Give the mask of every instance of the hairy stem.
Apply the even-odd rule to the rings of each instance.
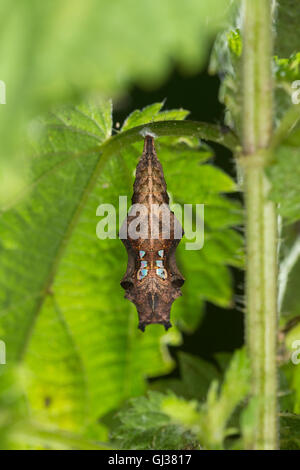
[[[246,337],[251,366],[252,380],[252,395],[256,403],[256,418],[251,446],[252,449],[277,449],[277,384],[276,361],[277,307],[277,222],[275,205],[266,199],[270,184],[265,175],[264,168],[270,157],[268,147],[272,136],[273,110],[271,59],[272,55],[271,0],[244,0],[243,43],[243,107],[243,163],[245,180],[247,251],[246,286]]]

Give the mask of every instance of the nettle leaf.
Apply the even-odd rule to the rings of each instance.
[[[300,298],[298,290],[300,271],[300,239],[297,224],[284,227],[283,234],[283,242],[281,252],[281,259],[279,271],[279,300],[281,332],[280,331],[281,343],[281,347],[283,364],[281,368],[282,395],[281,402],[281,410],[284,412],[300,413],[300,369],[297,363],[299,356],[300,318]]]
[[[227,428],[228,421],[239,404],[245,399],[249,392],[250,380],[250,371],[245,350],[239,350],[234,353],[224,377],[224,381],[220,387],[218,381],[214,380],[210,385],[205,403],[200,404],[195,400],[189,401],[173,396],[167,397],[162,404],[162,410],[171,417],[174,422],[180,424],[197,436],[201,446],[207,449],[222,449],[224,446],[224,441],[226,437],[232,434],[236,434],[239,430]]]
[[[145,397],[139,397],[130,400],[126,407],[118,412],[113,430],[111,434],[112,443],[118,448],[125,449],[138,449],[149,450],[153,449],[157,450],[162,449],[195,449],[197,445],[196,441],[192,434],[179,425],[174,424],[171,420],[169,416],[161,411],[161,405],[166,395],[157,392],[149,391]]]
[[[180,351],[178,354],[180,379],[168,378],[157,380],[150,384],[151,389],[162,392],[171,391],[178,396],[188,399],[196,399],[200,401],[205,399],[207,392],[212,381],[216,379],[220,380],[221,377],[219,372],[213,364],[198,357]]]
[[[13,13],[10,0],[2,0],[0,10],[2,17],[0,66],[2,79],[7,85],[9,93],[6,106],[0,108],[0,138],[1,142],[0,163],[0,200],[8,194],[14,194],[24,179],[22,156],[25,130],[32,117],[47,109],[49,105],[78,100],[96,93],[102,96],[121,96],[133,82],[152,87],[160,84],[168,75],[175,63],[188,72],[197,72],[205,62],[208,42],[224,23],[232,0],[211,0],[210,4],[196,0],[186,0],[183,5],[182,0],[149,0],[118,0],[111,2],[104,0],[64,0],[16,2]]]
[[[177,250],[178,264],[184,274],[190,281],[183,286],[183,295],[173,306],[173,317],[182,330],[191,331],[197,327],[202,316],[203,301],[209,300],[223,307],[230,307],[232,303],[232,296],[231,275],[226,265],[243,266],[243,237],[230,227],[242,223],[243,218],[240,203],[225,198],[220,193],[232,192],[236,191],[236,185],[228,175],[210,164],[203,164],[212,156],[212,152],[207,146],[199,145],[199,141],[193,139],[165,137],[160,139],[156,145],[159,158],[167,172],[167,187],[173,203],[185,204],[205,204],[204,218],[205,222],[205,241],[203,249],[195,251],[187,251],[184,244],[189,240],[183,239]],[[151,121],[164,116],[164,112],[157,114],[159,106],[155,105],[133,113],[126,122],[126,128],[138,124],[147,123],[151,115]],[[133,169],[140,154],[140,150],[137,144],[125,149],[122,153],[125,160],[133,162]],[[172,111],[173,118],[180,119],[182,111]],[[149,114],[152,109],[153,115]]]
[[[32,379],[28,386],[29,400],[36,418],[56,424],[64,429],[75,430],[89,428],[90,422],[95,423],[98,417],[124,399],[144,391],[144,376],[166,372],[172,367],[170,359],[161,357],[160,345],[161,331],[155,327],[147,336],[140,335],[136,328],[136,315],[132,306],[124,301],[119,283],[126,261],[122,246],[118,240],[99,241],[96,236],[96,208],[102,202],[118,202],[118,194],[129,190],[117,156],[111,159],[104,170],[104,163],[99,156],[101,144],[111,135],[111,106],[109,102],[96,109],[83,107],[61,113],[50,118],[41,144],[40,153],[34,160],[31,195],[3,215],[1,221],[1,256],[2,260],[1,321],[9,362],[14,359],[23,360],[31,371]],[[100,424],[95,430],[97,437],[104,437]],[[91,186],[97,177],[97,184],[92,191]],[[117,290],[119,296],[111,296]]]
[[[219,100],[226,105],[225,123],[230,127],[234,128],[241,138],[241,114],[242,98],[241,94],[242,84],[241,69],[242,47],[242,40],[240,30],[236,27],[219,34],[215,42],[211,56],[210,65],[210,72],[214,74],[218,72],[222,80],[219,93]],[[276,120],[278,124],[286,112],[293,104],[293,94],[295,94],[294,82],[300,79],[300,57],[299,53],[300,43],[298,40],[298,47],[282,57],[274,56],[273,61],[275,109]]]
[[[0,450],[41,449],[65,449],[100,450],[108,449],[108,445],[100,442],[88,439],[84,439],[81,435],[46,427],[32,419],[27,401],[26,391],[26,383],[29,378],[27,372],[23,367],[7,365],[0,368]]]
[[[300,52],[296,52],[287,58],[278,58],[276,55],[274,58],[275,73],[276,79],[279,84],[288,84],[300,78]],[[300,43],[299,46],[300,48]]]
[[[298,361],[300,356],[300,347],[299,343],[300,333],[300,329],[299,316],[294,326],[290,330],[286,332],[284,340],[285,351],[286,357],[286,362],[283,367],[283,371],[289,387],[291,396],[289,402],[289,411],[295,413],[300,414],[300,370]],[[283,408],[283,411],[286,411],[286,408]]]
[[[269,194],[269,198],[278,204],[278,211],[289,223],[299,220],[300,216],[300,197],[299,192],[300,170],[299,164],[300,154],[300,148],[285,145],[281,145],[277,150],[275,154],[275,162],[269,166],[267,170],[268,175],[272,184],[272,187]]]
[[[297,287],[299,282],[300,274],[300,239],[299,228],[297,224],[291,224],[283,226],[281,236],[282,240],[280,253],[279,274],[279,306],[281,317],[281,322],[285,325],[300,315],[300,293]]]
[[[300,80],[300,53],[296,52],[287,58],[282,58],[274,57],[274,64],[275,82],[276,86],[275,91],[275,104],[277,121],[279,121],[293,104],[296,98],[298,99],[299,92],[296,90],[300,88],[294,86],[297,85],[297,81]],[[299,44],[298,50],[300,47],[300,42]]]
[[[280,166],[284,166],[286,171],[286,167],[282,161],[274,164],[278,166],[275,170],[271,165],[270,171],[273,185],[271,196],[275,193],[280,200],[279,205],[279,209],[285,216],[284,221],[290,224],[283,224],[281,236],[282,240],[280,252],[279,277],[279,289],[278,302],[280,314],[282,344],[281,346],[283,359],[285,363],[283,367],[284,374],[286,375],[286,383],[282,400],[282,411],[288,410],[296,413],[300,413],[300,368],[292,362],[292,356],[296,354],[297,358],[298,341],[300,334],[299,322],[300,318],[300,299],[298,285],[299,287],[300,267],[300,240],[298,224],[291,224],[290,222],[299,220],[299,198],[297,197],[295,189],[299,184],[295,182],[293,173],[290,168],[285,175],[280,175]],[[299,150],[295,147],[286,145],[278,150],[276,155],[286,159],[291,166],[294,162],[294,173],[297,173],[298,163],[290,157],[294,154],[299,158]],[[295,135],[291,134],[291,138],[286,139],[286,142],[297,144]],[[283,187],[282,176],[289,179],[285,179],[286,187],[286,192],[283,191]]]
[[[209,67],[210,73],[214,74],[218,73],[222,79],[219,91],[219,100],[226,106],[225,119],[225,123],[230,127],[234,128],[240,137],[241,135],[241,109],[242,99],[240,91],[242,86],[241,81],[241,65],[242,43],[241,37],[239,29],[230,28],[230,30],[222,32],[217,36],[212,52]]]
[[[126,253],[118,238],[99,240],[95,234],[99,219],[96,214],[99,203],[113,204],[118,219],[119,194],[131,197],[134,170],[142,147],[141,127],[128,129],[111,138],[112,119],[110,101],[92,105],[82,105],[60,111],[32,127],[32,135],[39,138],[39,144],[35,146],[29,186],[24,188],[15,200],[8,203],[0,221],[1,287],[1,336],[7,345],[7,361],[24,363],[28,371],[27,394],[32,416],[38,422],[69,432],[81,433],[86,438],[105,440],[108,432],[98,419],[116,408],[126,399],[144,393],[146,385],[145,378],[160,375],[170,371],[174,365],[166,349],[166,344],[178,344],[180,336],[175,327],[166,334],[160,325],[152,325],[144,335],[137,328],[137,316],[134,306],[123,298],[123,293],[119,283],[126,265]],[[208,229],[207,251],[191,252],[191,258],[185,260],[187,251],[181,255],[190,284],[189,300],[173,313],[177,323],[192,328],[199,320],[199,312],[206,297],[226,307],[231,302],[232,292],[228,264],[239,265],[242,240],[232,229],[228,221],[237,222],[241,209],[219,193],[235,190],[235,185],[229,177],[209,164],[203,164],[211,154],[207,146],[199,146],[196,137],[202,136],[226,143],[228,137],[220,136],[214,127],[193,123],[159,122],[158,106],[154,105],[152,117],[149,108],[138,114],[140,122],[144,122],[143,112],[150,121],[147,125],[163,135],[158,153],[164,166],[168,181],[172,181],[174,195],[190,202],[208,202],[224,215],[215,225],[212,212]],[[176,172],[176,164],[181,165],[181,161],[189,160],[193,173]],[[169,112],[176,119],[182,118],[182,110]],[[195,177],[203,189],[197,199]],[[198,284],[196,278],[202,269],[203,275]],[[196,259],[189,271],[188,265],[195,255]],[[193,293],[194,283],[197,289],[197,299]],[[178,139],[180,130],[187,136]],[[187,191],[190,177],[192,192]],[[174,162],[172,156],[171,147],[174,147]],[[183,176],[186,180],[186,188],[182,183]]]
[[[22,372],[16,368],[11,368],[1,365],[0,370],[0,450],[6,449],[17,448],[16,441],[14,437],[14,433],[16,430],[16,425],[20,426],[24,420],[28,418],[28,411],[26,405],[25,396],[21,386],[22,378]]]
[[[164,102],[157,102],[142,109],[144,110],[135,110],[128,116],[124,122],[122,127],[122,131],[127,130],[134,127],[151,122],[166,120],[180,120],[184,119],[189,115],[189,111],[182,109],[165,111],[161,111],[162,107],[164,106]]]
[[[173,307],[173,315],[177,320],[180,327],[186,331],[193,331],[198,325],[203,316],[202,309],[205,301],[209,301],[218,305],[224,308],[231,308],[233,303],[232,277],[227,265],[241,267],[243,266],[243,236],[226,225],[228,221],[224,221],[224,225],[214,229],[210,229],[209,220],[206,222],[206,215],[211,214],[210,218],[212,218],[215,211],[218,207],[218,203],[222,206],[222,198],[215,204],[210,204],[205,205],[204,212],[205,224],[204,245],[201,250],[193,251],[186,251],[184,245],[188,241],[184,238],[177,251],[178,263],[185,276],[188,280],[182,288],[183,295]],[[241,209],[239,215],[241,224]]]
[[[299,51],[300,39],[300,34],[298,28],[300,17],[300,6],[298,2],[294,0],[277,0],[276,5],[276,10],[275,17],[276,21],[275,52],[281,57],[287,57],[296,52]]]
[[[300,415],[286,413],[282,413],[280,417],[280,450],[300,450]]]

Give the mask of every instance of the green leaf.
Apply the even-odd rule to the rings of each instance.
[[[2,0],[0,10],[1,23],[0,58],[1,79],[7,84],[7,105],[0,107],[0,138],[1,142],[0,165],[0,198],[15,194],[24,181],[26,174],[23,169],[23,144],[28,124],[34,116],[49,109],[49,105],[70,102],[80,102],[84,97],[97,95],[104,96],[120,96],[126,92],[132,83],[153,88],[161,83],[168,75],[173,66],[174,62],[187,72],[196,72],[202,67],[206,59],[208,41],[222,25],[227,15],[230,0],[211,0],[210,4],[196,0],[188,0],[183,4],[181,0],[149,1],[118,0],[111,2],[104,0],[66,0],[62,2],[58,0],[29,0],[25,2],[15,2],[13,10],[9,0]]]
[[[287,58],[278,58],[276,55],[274,59],[275,70],[275,74],[277,83],[290,83],[300,78],[300,52],[296,52]]]
[[[126,407],[117,414],[117,423],[114,427],[111,435],[113,442],[117,448],[126,449],[138,449],[149,450],[153,449],[157,450],[162,449],[187,449],[195,448],[196,444],[195,440],[190,433],[186,431],[180,426],[173,424],[169,416],[161,411],[161,403],[166,398],[164,394],[149,391],[147,396],[135,398],[130,400]]]
[[[112,119],[110,101],[61,110],[32,127],[32,136],[39,139],[39,144],[33,146],[34,153],[28,187],[24,187],[15,201],[9,201],[0,221],[0,252],[3,269],[0,274],[1,289],[0,298],[1,304],[0,333],[7,345],[7,358],[9,362],[19,361],[27,367],[29,379],[26,386],[31,414],[37,422],[65,432],[81,434],[84,439],[103,440],[107,439],[107,429],[98,419],[116,408],[126,399],[144,393],[146,387],[145,377],[153,377],[170,371],[174,365],[166,349],[166,344],[178,344],[180,336],[176,327],[166,334],[160,325],[152,325],[145,334],[137,330],[137,316],[134,306],[123,298],[123,292],[119,284],[126,266],[126,252],[118,239],[99,240],[96,235],[97,219],[96,211],[100,203],[111,203],[118,209],[119,195],[132,196],[133,170],[141,153],[143,125],[111,136]],[[138,114],[141,123],[145,112],[156,134],[162,136],[157,145],[168,180],[172,180],[175,190],[182,178],[181,172],[176,175],[176,164],[189,160],[194,174],[187,173],[186,178],[212,178],[211,182],[205,181],[205,193],[213,205],[222,207],[224,222],[209,230],[210,243],[215,243],[215,249],[202,260],[205,251],[197,253],[198,262],[206,275],[199,281],[197,298],[190,293],[189,305],[195,306],[195,310],[189,311],[182,307],[172,317],[183,323],[192,318],[190,329],[199,321],[199,312],[205,297],[226,305],[232,295],[227,264],[234,264],[234,251],[240,247],[224,213],[237,211],[236,203],[232,204],[220,195],[220,191],[235,191],[235,186],[231,179],[211,165],[202,164],[212,154],[206,146],[200,146],[196,138],[201,137],[226,142],[230,135],[224,137],[218,133],[216,127],[192,122],[164,121],[164,112],[158,114],[155,106],[151,109],[157,121],[161,115],[163,121],[153,123],[149,107]],[[197,201],[197,194],[188,193],[187,185],[179,196],[192,202]],[[189,290],[197,280],[191,275],[197,263],[190,268]],[[182,260],[189,269],[189,259],[182,251]],[[223,246],[217,234],[218,229],[224,234]],[[230,250],[230,236],[233,241],[234,250]],[[174,163],[172,159],[171,146],[174,146]],[[208,261],[212,263],[209,272],[206,265]]]
[[[279,407],[280,411],[285,413],[289,412],[293,413],[294,409],[295,395],[294,391],[291,389],[290,384],[289,376],[292,371],[289,363],[283,363],[279,368]]]
[[[280,419],[280,450],[300,450],[300,415],[291,414],[285,413],[286,414],[281,414]]]
[[[6,365],[1,365],[0,370],[0,450],[9,449],[18,447],[13,436],[16,424],[18,424],[28,417],[24,393],[21,384],[24,380],[24,377],[20,369],[15,368],[11,368]]]
[[[283,386],[281,402],[281,410],[285,412],[288,411],[298,413],[300,412],[300,368],[292,362],[293,354],[297,357],[298,341],[300,337],[300,329],[299,325],[300,315],[300,299],[298,285],[299,287],[300,269],[300,239],[297,224],[283,227],[282,234],[283,243],[281,245],[281,252],[279,268],[279,291],[278,300],[280,315],[280,319],[281,355],[284,362],[281,368]]]
[[[276,30],[277,34],[275,36],[275,52],[281,57],[287,57],[291,54],[299,51],[300,37],[298,28],[300,17],[300,7],[298,2],[294,0],[278,0],[276,3]]]
[[[219,353],[213,354],[217,362],[220,369],[221,369],[222,373],[224,373],[228,367],[230,363],[231,357],[232,359],[232,354],[228,352],[223,352]]]
[[[283,118],[286,112],[292,107],[294,100],[294,94],[298,94],[296,89],[294,87],[296,81],[300,79],[300,53],[296,52],[287,58],[279,58],[275,55],[273,69],[274,71],[276,88],[275,89],[275,101],[277,122],[278,121]],[[300,48],[300,43],[298,49]]]
[[[279,271],[279,304],[281,316],[281,320],[285,323],[300,315],[300,294],[298,291],[298,286],[300,275],[300,239],[296,225],[292,225],[285,227],[283,231],[284,243],[281,248],[281,257]]]
[[[294,362],[294,361],[299,359],[299,346],[300,330],[299,317],[298,319],[298,323],[286,333],[284,344],[286,349],[287,362],[284,367],[284,371],[292,396],[291,398],[292,406],[289,410],[295,413],[300,414],[300,371],[299,364]],[[285,409],[282,411],[286,411]]]
[[[241,91],[242,87],[241,78],[241,66],[242,40],[240,30],[234,27],[219,34],[215,42],[211,56],[210,65],[210,72],[214,74],[217,73],[221,74],[222,78],[219,94],[219,100],[226,105],[225,123],[229,126],[235,129],[241,140],[241,109],[242,101]],[[288,109],[292,107],[293,103],[293,94],[297,91],[293,87],[293,83],[300,78],[300,56],[299,49],[300,43],[298,40],[298,47],[280,58],[276,54],[273,58],[274,90],[276,120],[278,124]],[[293,35],[296,33],[289,28]]]
[[[241,88],[241,63],[242,41],[239,29],[233,27],[230,29],[220,33],[217,37],[212,51],[209,68],[211,74],[219,73],[223,77],[219,92],[219,99],[226,106],[225,123],[235,129],[241,139],[241,96],[240,92]]]
[[[36,422],[32,420],[29,412],[25,390],[27,381],[30,380],[26,370],[22,367],[15,367],[6,365],[0,368],[0,450],[39,449],[90,449],[97,450],[108,449],[107,445],[100,442],[82,438],[82,436],[78,434],[67,432],[62,432],[52,426],[41,426]]]
[[[180,375],[181,379],[166,378],[155,381],[150,385],[153,390],[162,391],[172,391],[178,396],[188,399],[196,399],[200,401],[205,399],[208,390],[211,383],[214,379],[220,379],[220,375],[216,367],[200,358],[180,351],[178,354]]]
[[[155,103],[146,107],[142,110],[136,110],[128,116],[124,122],[122,127],[122,131],[127,130],[134,127],[151,122],[159,121],[164,120],[181,120],[186,118],[190,111],[182,110],[173,110],[160,112],[165,102],[161,102],[159,103]]]
[[[300,214],[300,202],[299,189],[300,171],[299,166],[300,152],[300,148],[296,148],[291,146],[283,145],[276,151],[274,163],[267,168],[267,173],[272,183],[272,187],[268,197],[279,205],[278,209],[280,214],[290,223],[299,220]]]
[[[298,106],[294,106],[293,109],[295,115],[294,115],[296,126],[293,127],[291,124],[289,131],[288,136],[284,136],[283,141],[280,143],[284,146],[289,146],[293,148],[299,149],[300,145],[300,127],[299,123],[297,124],[297,121],[299,121],[300,115],[300,107]]]
[[[235,351],[235,353],[225,374],[224,380],[220,388],[217,380],[213,380],[208,391],[206,402],[198,405],[196,401],[188,401],[174,397],[165,398],[161,409],[173,419],[175,423],[179,423],[197,435],[201,446],[208,449],[221,449],[224,445],[224,440],[233,430],[225,428],[233,412],[240,403],[247,395],[249,391],[249,372],[248,360],[244,350]],[[238,431],[234,430],[235,434]]]
[[[117,202],[119,192],[125,194],[132,189],[127,185],[117,154],[104,169],[104,161],[99,157],[100,145],[110,136],[111,116],[111,103],[105,103],[98,109],[79,107],[73,111],[66,111],[49,118],[46,131],[42,133],[41,149],[32,170],[31,195],[3,215],[1,222],[1,257],[3,262],[1,299],[2,305],[1,327],[7,346],[8,360],[24,360],[34,380],[28,384],[29,399],[34,417],[43,422],[54,423],[64,429],[89,433],[92,427],[93,437],[105,438],[103,427],[96,423],[100,415],[115,407],[124,399],[144,391],[144,376],[160,374],[170,370],[171,362],[167,355],[162,359],[160,349],[161,330],[155,327],[145,336],[136,329],[136,314],[132,305],[124,300],[119,284],[126,262],[125,251],[118,240],[99,241],[96,236],[96,208],[102,202]],[[110,294],[117,289],[118,301]],[[118,192],[112,184],[112,175]],[[112,269],[114,276],[108,276]]]

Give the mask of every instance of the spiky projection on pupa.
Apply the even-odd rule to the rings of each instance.
[[[120,233],[120,237],[126,248],[128,255],[128,264],[126,273],[121,281],[121,285],[126,291],[125,297],[136,305],[139,318],[139,328],[143,331],[148,324],[158,323],[164,325],[166,330],[171,327],[170,316],[171,305],[177,297],[182,296],[180,288],[184,284],[184,279],[176,265],[175,250],[183,234],[182,228],[169,207],[169,199],[166,189],[166,184],[161,164],[158,160],[154,144],[154,138],[150,135],[146,135],[144,143],[144,150],[136,169],[136,176],[132,201],[133,205],[124,223]]]

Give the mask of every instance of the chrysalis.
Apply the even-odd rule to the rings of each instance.
[[[125,246],[128,253],[128,264],[126,273],[121,281],[121,285],[126,291],[125,297],[136,305],[139,318],[139,328],[143,331],[148,324],[156,323],[163,324],[166,330],[171,327],[170,318],[171,305],[176,298],[182,295],[180,288],[184,284],[184,279],[176,265],[175,250],[183,234],[182,228],[178,221],[169,207],[169,201],[162,167],[157,157],[154,144],[154,137],[146,135],[144,143],[144,150],[136,169],[136,176],[132,201],[133,205],[122,227],[120,237]]]

